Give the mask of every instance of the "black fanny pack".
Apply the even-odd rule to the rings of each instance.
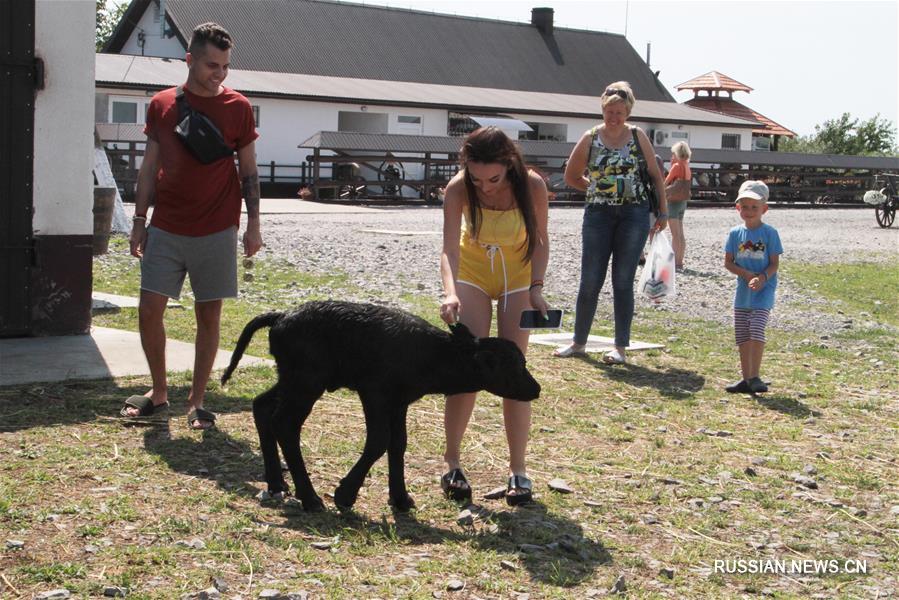
[[[204,114],[192,108],[187,101],[183,87],[178,86],[176,93],[176,99],[178,110],[178,122],[174,130],[176,135],[198,161],[204,164],[209,164],[227,157],[233,157],[234,151],[225,141],[221,132],[211,119]]]

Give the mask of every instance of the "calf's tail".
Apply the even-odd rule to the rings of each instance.
[[[260,329],[274,325],[281,317],[283,313],[279,311],[272,311],[274,312],[265,313],[254,318],[246,325],[239,338],[234,351],[233,351],[230,363],[224,372],[221,378],[222,386],[226,383],[237,366],[246,348],[249,344],[255,332]]]

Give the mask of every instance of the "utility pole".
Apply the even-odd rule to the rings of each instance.
[[[629,4],[629,0],[626,0],[625,4],[626,4],[625,22],[624,33],[625,38],[627,37],[628,27]]]

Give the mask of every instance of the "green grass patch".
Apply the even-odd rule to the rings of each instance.
[[[899,327],[899,264],[893,263],[855,263],[822,265],[803,263],[788,263],[784,265],[782,277],[792,279],[804,289],[833,302],[832,311],[842,310],[845,314]]]
[[[773,391],[757,398],[722,391],[740,372],[730,327],[638,303],[633,337],[665,344],[662,350],[633,353],[629,365],[607,366],[595,358],[555,360],[549,347],[531,346],[527,363],[544,388],[534,404],[527,465],[539,501],[529,508],[511,509],[501,500],[483,500],[483,493],[505,483],[507,453],[500,400],[486,393],[478,397],[463,447],[466,472],[475,490],[472,522],[457,519],[462,508],[442,498],[437,480],[443,468],[442,397],[427,396],[409,409],[406,479],[419,508],[410,515],[394,515],[387,505],[386,461],[377,462],[363,485],[354,513],[339,514],[327,498],[361,452],[365,428],[357,395],[343,390],[325,394],[308,418],[301,440],[312,479],[329,509],[312,515],[289,504],[261,503],[254,497],[265,485],[250,400],[276,380],[272,367],[242,368],[227,390],[211,383],[207,404],[219,414],[217,429],[204,434],[187,430],[184,417],[189,375],[170,375],[172,416],[151,427],[124,427],[114,419],[123,397],[146,389],[149,377],[0,388],[0,541],[23,541],[0,550],[0,597],[29,597],[64,586],[76,597],[100,596],[107,584],[128,587],[132,598],[178,598],[208,588],[215,577],[229,584],[228,596],[256,598],[264,588],[335,599],[460,597],[568,599],[601,596],[623,574],[630,598],[729,598],[762,593],[779,597],[867,597],[872,589],[894,596],[899,553],[891,507],[899,505],[895,452],[899,431],[899,391],[896,384],[896,268],[868,265],[815,266],[788,264],[783,272],[803,293],[822,296],[821,309],[853,318],[853,327],[822,336],[816,331],[769,329],[763,372]],[[263,257],[242,268],[241,298],[225,303],[222,345],[230,348],[247,320],[266,310],[281,310],[309,299],[360,294],[345,275],[312,276],[283,261]],[[868,560],[869,574],[800,578],[712,573],[716,558],[863,558]],[[136,295],[138,266],[116,239],[111,254],[95,259],[95,290]],[[171,338],[193,340],[192,298],[185,293],[183,309],[170,309],[166,321]],[[440,326],[432,297],[381,294],[378,299],[405,307]],[[96,318],[94,323],[137,330],[136,309]],[[564,496],[547,488],[551,479],[564,478],[575,491]],[[249,352],[266,356],[267,336],[259,334]],[[795,482],[797,473],[815,478],[817,490]],[[609,322],[598,318],[594,333],[611,335]],[[466,587],[459,593],[447,591],[448,581],[459,579]],[[877,272],[893,283],[875,286]]]

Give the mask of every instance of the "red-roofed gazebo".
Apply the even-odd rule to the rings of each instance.
[[[796,137],[795,133],[756,111],[734,100],[733,93],[738,91],[751,92],[752,88],[726,75],[716,71],[712,71],[675,86],[676,91],[694,90],[694,98],[683,103],[692,107],[720,113],[735,117],[758,122],[760,127],[752,130],[754,140],[753,149],[769,149],[776,150],[779,137]],[[727,92],[726,97],[721,92]]]

